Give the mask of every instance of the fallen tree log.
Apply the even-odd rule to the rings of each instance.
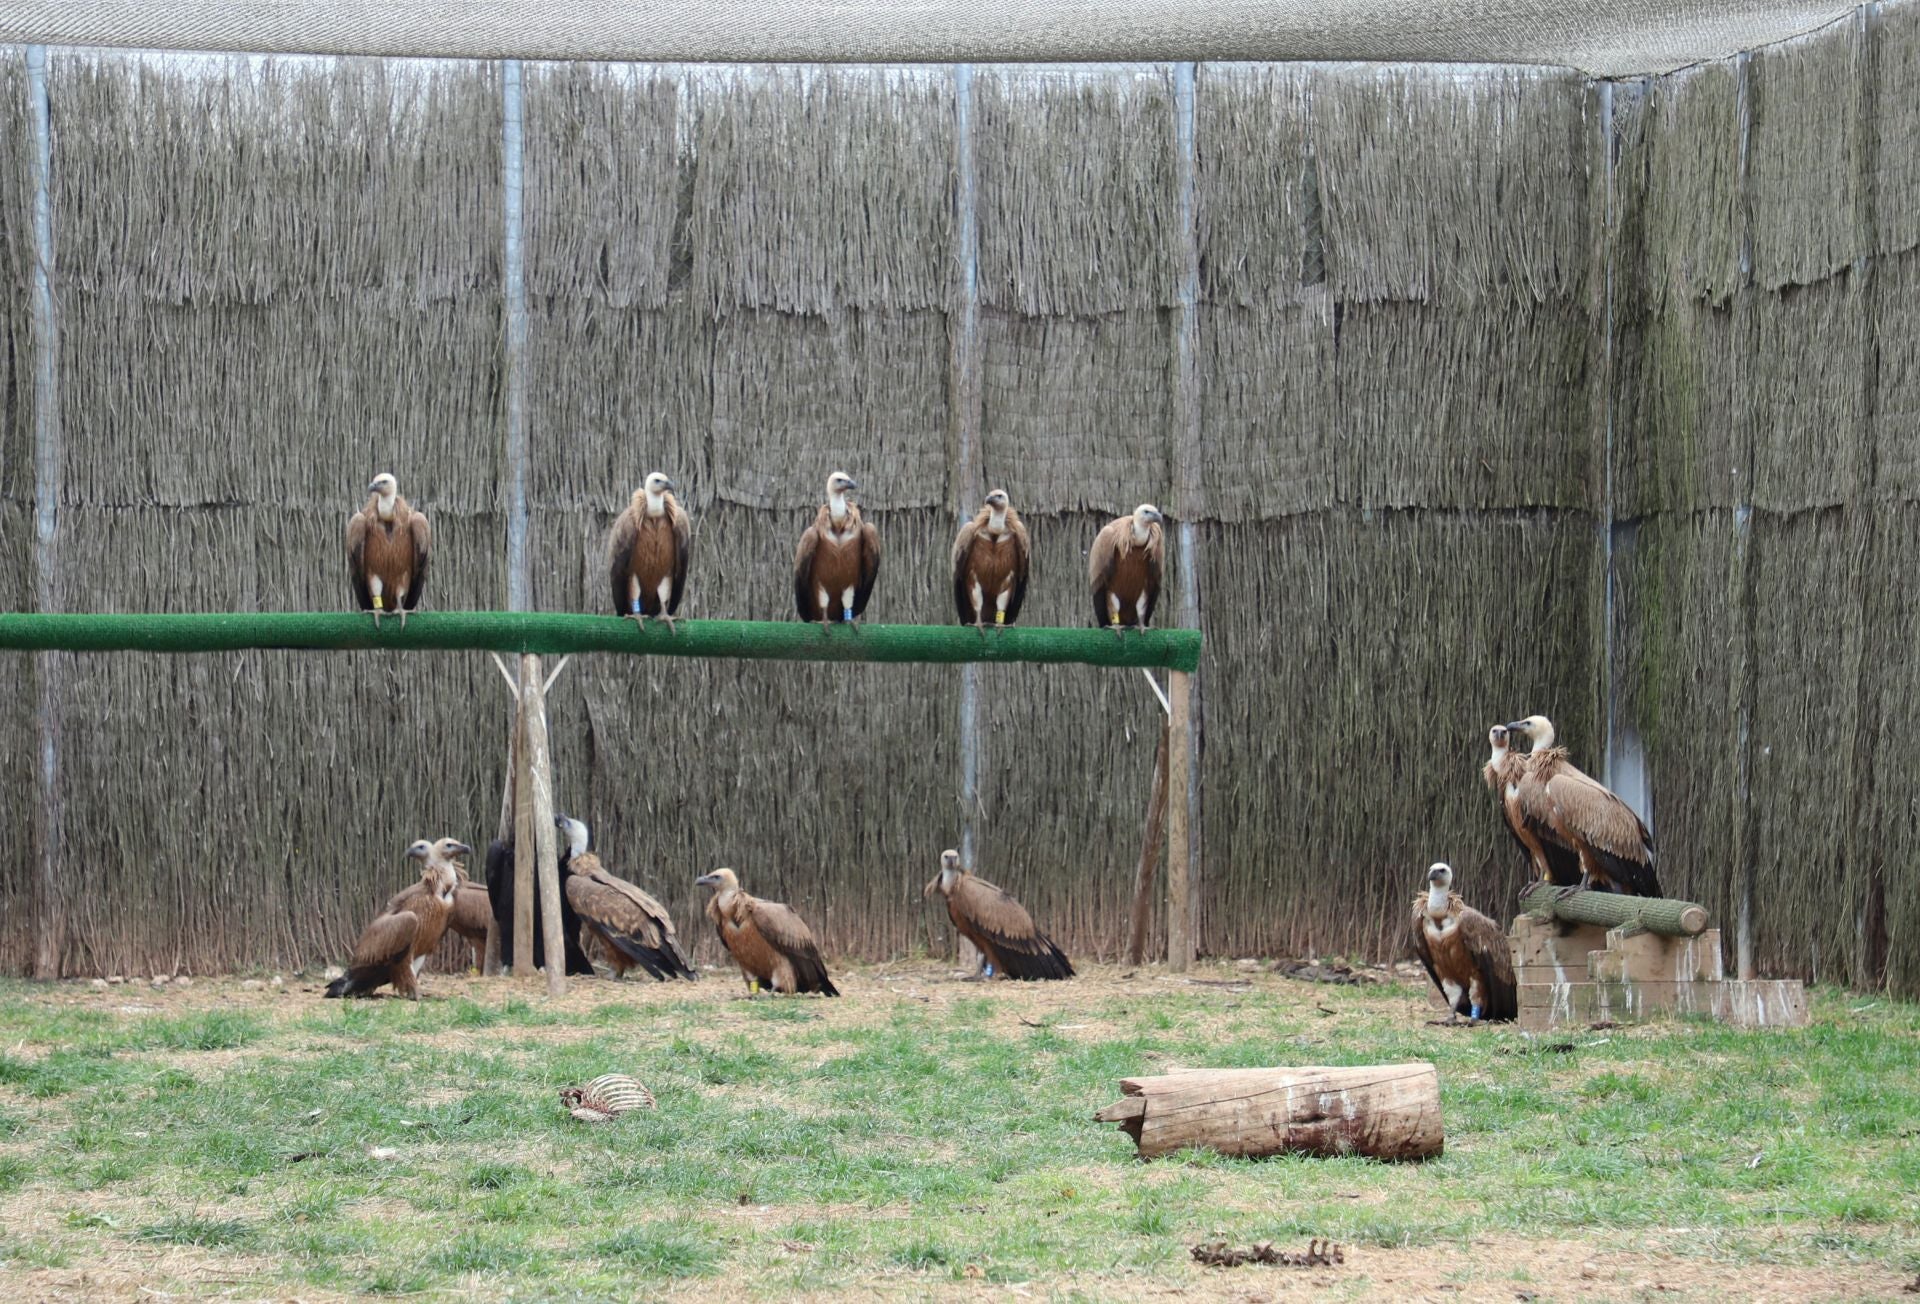
[[[1432,1063],[1412,1063],[1367,1066],[1200,1070],[1121,1080],[1122,1099],[1094,1114],[1096,1121],[1116,1123],[1135,1140],[1141,1158],[1152,1158],[1190,1147],[1207,1148],[1228,1156],[1260,1156],[1291,1152],[1325,1157],[1358,1154],[1389,1161],[1422,1159],[1440,1155],[1444,1146],[1437,1073]]]
[[[1710,915],[1702,905],[1676,899],[1643,897],[1559,887],[1536,881],[1520,893],[1519,905],[1527,913],[1574,923],[1649,932],[1670,937],[1696,937],[1707,929]]]

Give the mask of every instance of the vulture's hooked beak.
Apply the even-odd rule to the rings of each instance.
[[[1443,880],[1446,876],[1444,871],[1437,869],[1432,869],[1428,876],[1429,883],[1437,883]]]
[[[717,886],[720,880],[714,874],[708,874],[700,877],[695,880],[695,886],[708,887],[712,887]]]
[[[670,478],[666,478],[665,483],[665,488],[670,491],[677,491],[677,482]]]
[[[1523,735],[1527,734],[1530,726],[1526,720],[1507,723],[1504,727],[1510,734],[1515,733]]]
[[[368,484],[367,488],[368,492],[376,492],[380,487],[378,479]]]
[[[472,854],[472,848],[464,843],[455,842],[449,849],[450,854],[454,856],[464,856]]]

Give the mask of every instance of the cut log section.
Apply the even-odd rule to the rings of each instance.
[[[1261,1156],[1292,1152],[1325,1157],[1359,1154],[1385,1161],[1417,1160],[1440,1155],[1444,1144],[1437,1071],[1431,1063],[1415,1062],[1393,1065],[1202,1070],[1122,1080],[1123,1099],[1095,1113],[1095,1121],[1116,1123],[1135,1140],[1141,1158],[1153,1158],[1186,1148],[1206,1148],[1228,1156]]]
[[[1666,898],[1652,898],[1556,887],[1538,881],[1521,891],[1520,907],[1530,914],[1557,919],[1565,923],[1595,925],[1610,929],[1620,928],[1672,937],[1695,937],[1707,929],[1710,915],[1700,904]]]

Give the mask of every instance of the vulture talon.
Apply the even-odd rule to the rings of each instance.
[[[667,624],[670,636],[677,636],[677,618],[671,614],[663,613],[657,618]]]
[[[624,616],[623,619],[630,620],[634,622],[639,630],[644,632],[646,625],[646,618],[644,613],[636,610]]]

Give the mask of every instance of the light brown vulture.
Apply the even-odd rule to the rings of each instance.
[[[983,968],[978,977],[990,979],[996,976],[1017,980],[1066,979],[1075,975],[1066,953],[1037,929],[1027,911],[1002,889],[961,868],[959,852],[950,849],[942,852],[940,873],[923,888],[923,899],[937,890],[945,897],[949,915],[956,929],[983,953]]]
[[[324,994],[330,998],[371,995],[379,986],[391,984],[396,993],[418,1001],[417,974],[439,943],[448,923],[459,880],[459,869],[454,858],[469,853],[471,849],[451,838],[443,838],[436,842],[417,841],[408,848],[407,857],[422,862],[422,885],[426,890],[404,910],[382,912],[369,924],[357,941],[346,974],[330,983]]]
[[[357,607],[372,614],[376,627],[385,613],[397,610],[404,629],[408,612],[417,608],[425,589],[431,546],[429,519],[398,494],[396,478],[383,472],[368,485],[373,497],[347,523],[346,550]]]
[[[1030,559],[1028,532],[1003,489],[990,492],[980,512],[959,530],[952,551],[953,587],[956,610],[961,623],[984,628],[991,611],[993,625],[1011,625],[1017,620],[1027,588]]]
[[[1140,504],[1130,516],[1119,517],[1100,530],[1090,550],[1088,570],[1096,624],[1112,628],[1117,636],[1123,628],[1148,628],[1161,589],[1165,550],[1164,516],[1151,504]]]
[[[1453,871],[1444,863],[1435,863],[1428,872],[1428,891],[1415,898],[1412,914],[1412,939],[1414,950],[1450,1008],[1447,1022],[1454,1023],[1463,1014],[1476,1021],[1509,1021],[1517,1018],[1517,995],[1508,939],[1494,921],[1468,906],[1452,891]]]
[[[673,633],[676,613],[685,589],[690,539],[690,520],[672,493],[673,482],[660,471],[649,474],[611,529],[608,547],[609,574],[614,611],[643,626],[648,616],[662,619]]]
[[[493,916],[487,887],[468,878],[463,869],[456,865],[457,884],[446,926],[470,946],[474,956],[474,966],[478,967],[484,957],[487,931]],[[414,900],[430,895],[432,889],[423,881],[410,886],[390,899],[386,906],[386,912],[412,909]]]
[[[1493,725],[1489,731],[1490,755],[1482,770],[1484,781],[1500,798],[1503,817],[1512,836],[1541,880],[1557,886],[1577,887],[1582,876],[1577,853],[1552,826],[1551,805],[1544,782],[1532,773],[1529,755],[1511,750],[1509,730],[1505,725]]]
[[[589,847],[589,830],[583,822],[559,814],[554,821],[567,845],[561,864],[565,897],[587,931],[600,942],[617,977],[637,967],[658,981],[698,977],[680,946],[670,914],[661,903],[636,886],[608,872]]]
[[[827,997],[840,995],[828,975],[816,941],[806,923],[786,905],[757,899],[740,890],[734,870],[723,867],[697,879],[695,884],[713,891],[705,911],[725,946],[739,965],[751,993],[764,986],[782,994],[817,992]]]
[[[1527,776],[1543,787],[1550,807],[1551,827],[1561,843],[1577,853],[1582,888],[1658,898],[1662,893],[1656,871],[1652,835],[1632,809],[1614,793],[1572,765],[1564,748],[1556,747],[1554,727],[1545,716],[1535,715],[1507,724],[1508,732],[1531,740]]]
[[[859,486],[845,472],[834,472],[827,482],[827,500],[800,538],[794,559],[794,595],[799,618],[828,625],[837,620],[853,622],[863,615],[877,576],[880,559],[880,545],[876,527],[864,522],[859,509],[846,496]]]

